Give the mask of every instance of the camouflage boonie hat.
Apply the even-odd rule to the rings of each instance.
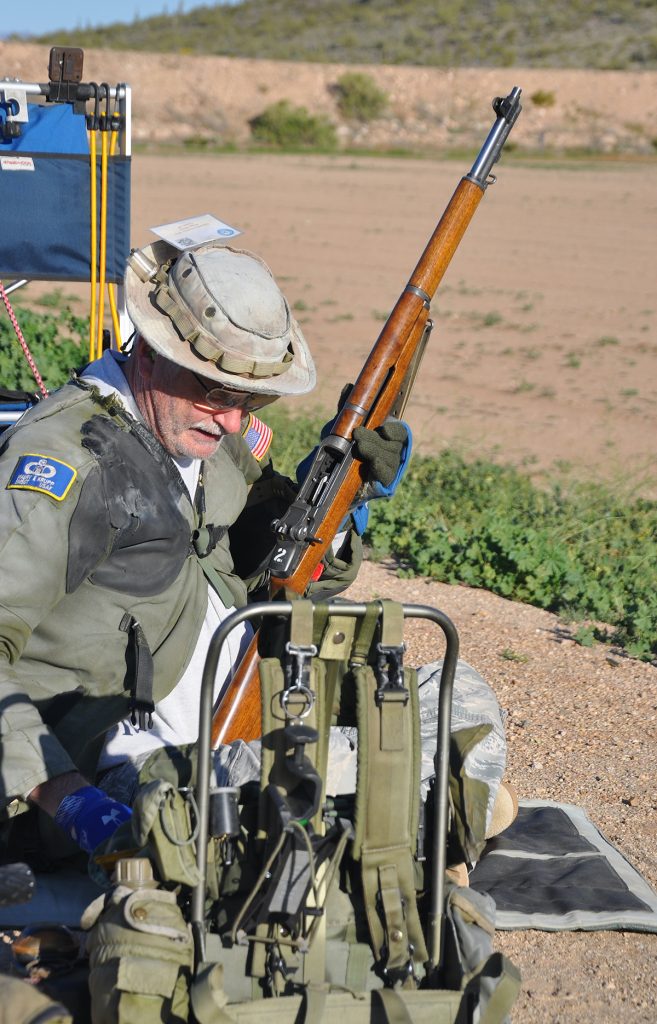
[[[180,251],[163,241],[158,241],[140,250],[132,250],[125,279],[127,309],[135,327],[153,349],[175,363],[236,390],[280,396],[308,393],[314,387],[316,379],[314,364],[301,330],[266,263],[252,253],[228,247],[214,240],[192,250]]]

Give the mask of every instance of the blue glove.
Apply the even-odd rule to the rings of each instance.
[[[65,797],[61,802],[54,818],[55,822],[87,853],[93,852],[99,844],[110,838],[120,825],[132,817],[132,809],[115,800],[99,789],[93,786],[86,786]]]

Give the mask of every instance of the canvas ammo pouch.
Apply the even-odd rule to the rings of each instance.
[[[171,782],[159,779],[147,783],[140,788],[133,806],[132,831],[139,848],[147,847],[157,867],[160,878],[168,883],[181,883],[193,888],[200,879],[196,862],[196,847],[195,843],[196,827],[193,799],[189,789],[181,791]]]
[[[117,884],[111,892],[95,900],[83,914],[81,924],[89,933],[87,944],[90,967],[89,985],[91,997],[92,1024],[159,1024],[162,1020],[172,1024],[185,1024],[189,1019],[189,986],[193,964],[193,943],[189,925],[185,921],[174,893],[151,887],[155,883],[147,882],[143,886]]]
[[[156,867],[160,878],[167,883],[180,883],[193,888],[199,881],[196,840],[198,813],[194,796],[197,773],[197,748],[194,743],[178,747],[165,747],[156,751],[146,760],[139,773],[140,789],[134,805],[132,830],[140,846],[145,846]],[[249,872],[245,865],[245,830],[238,824],[239,833],[228,841],[211,835],[208,841],[206,886],[209,903],[216,903],[220,896],[245,884],[241,878],[243,871],[249,878]]]
[[[493,943],[495,932],[495,903],[491,897],[468,887],[457,887],[449,883],[447,889],[444,946],[440,980],[449,988],[461,988],[470,1014],[479,1013],[479,1022],[507,1022],[507,1016],[519,992],[521,979],[513,963],[501,954],[493,951]]]

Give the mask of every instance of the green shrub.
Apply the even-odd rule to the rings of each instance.
[[[557,481],[543,491],[515,469],[478,460],[467,464],[458,454],[449,451],[437,458],[416,458],[393,501],[373,503],[367,537],[377,557],[392,556],[402,564],[408,574],[430,576],[448,582],[485,588],[510,599],[523,601],[575,619],[597,620],[612,627],[607,639],[620,643],[633,655],[649,659],[657,654],[657,595],[653,584],[657,574],[657,503],[642,499],[626,500],[600,485],[573,483],[566,487]]]
[[[620,496],[600,484],[555,482],[541,490],[516,469],[479,460],[468,462],[451,450],[438,457],[415,457],[393,500],[372,502],[366,539],[374,559],[394,558],[402,575],[431,577],[447,583],[481,587],[512,600],[523,601],[574,620],[607,623],[608,632],[584,625],[577,633],[578,642],[587,643],[590,636],[622,645],[632,655],[649,660],[657,658],[657,502]],[[283,407],[263,413],[274,429],[274,455],[277,467],[292,477],[298,461],[316,444],[322,419],[288,418]]]
[[[338,80],[333,90],[337,97],[337,106],[344,118],[365,123],[380,117],[388,106],[388,95],[380,89],[371,76],[358,72],[346,72]]]
[[[554,106],[556,101],[554,92],[539,89],[530,95],[530,99],[535,106],[546,108]]]
[[[325,151],[333,151],[337,146],[337,136],[334,127],[324,115],[311,115],[305,107],[293,107],[288,100],[282,100],[264,109],[262,113],[251,119],[249,123],[254,141],[283,149],[315,149]]]
[[[56,315],[42,314],[16,306],[15,313],[24,337],[46,386],[50,390],[66,382],[71,370],[86,362],[88,357],[88,320],[79,318],[66,308]],[[0,315],[0,386],[12,390],[23,390],[31,392],[37,390],[37,384],[8,317]]]

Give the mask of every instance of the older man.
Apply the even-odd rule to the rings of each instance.
[[[196,739],[198,682],[211,635],[232,607],[247,601],[247,584],[236,572],[228,533],[245,506],[251,484],[261,480],[257,514],[248,519],[254,547],[265,549],[271,542],[266,528],[273,514],[266,495],[279,496],[287,489],[268,464],[266,428],[256,425],[252,447],[243,435],[252,412],[282,396],[307,394],[315,384],[315,368],[303,335],[267,266],[254,255],[212,242],[182,253],[160,241],[131,255],[126,278],[127,307],[136,329],[129,355],[109,353],[25,415],[3,438],[0,523],[3,587],[0,610],[1,799],[8,817],[36,804],[82,848],[90,851],[130,815],[130,810],[95,786],[97,774],[163,745]],[[246,638],[238,635],[218,672],[217,687],[228,677]],[[347,566],[338,560],[333,576]]]

